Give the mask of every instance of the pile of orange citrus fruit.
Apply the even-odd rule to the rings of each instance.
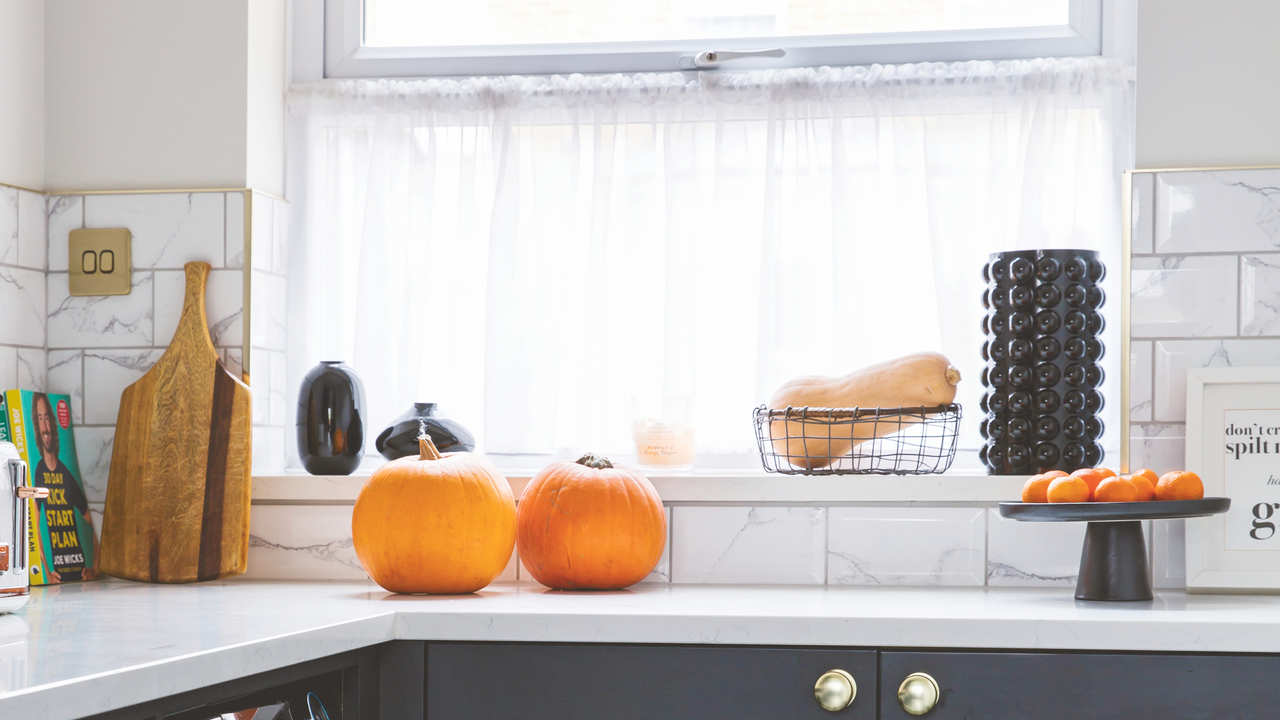
[[[1202,499],[1204,495],[1203,483],[1198,475],[1189,471],[1172,471],[1160,476],[1150,469],[1143,469],[1129,475],[1119,475],[1107,468],[1084,468],[1069,474],[1057,470],[1034,476],[1027,481],[1022,492],[1022,502],[1029,503],[1126,502],[1184,500]]]

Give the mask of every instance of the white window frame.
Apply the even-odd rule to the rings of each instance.
[[[600,43],[439,47],[362,47],[363,0],[323,0],[323,19],[315,18],[321,6],[307,2],[294,7],[301,25],[323,30],[323,54],[311,53],[313,67],[323,62],[322,78],[360,78],[553,74],[623,72],[670,72],[690,69],[692,57],[703,50],[727,51],[782,47],[786,57],[738,59],[723,66],[727,70],[743,70],[756,68],[830,66],[1074,56],[1112,55],[1104,45],[1115,47],[1115,38],[1103,36],[1116,28],[1111,19],[1113,4],[1128,4],[1133,0],[1069,0],[1069,24],[1060,26],[951,31],[932,31],[819,36]],[[313,70],[308,79],[320,79]]]

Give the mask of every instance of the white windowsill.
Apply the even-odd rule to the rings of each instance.
[[[992,476],[967,473],[903,476],[855,475],[814,477],[768,474],[761,471],[733,471],[724,473],[701,472],[679,475],[649,475],[650,479],[666,504],[739,504],[748,503],[824,505],[848,503],[937,504],[959,503],[987,505],[1018,499],[1027,476]],[[254,474],[251,500],[258,504],[351,504],[370,474],[362,470],[350,476],[315,476],[303,473],[275,474]],[[534,473],[507,472],[513,493],[518,498]]]

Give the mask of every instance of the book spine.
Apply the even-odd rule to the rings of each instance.
[[[0,393],[0,441],[5,442],[11,442],[11,438],[9,430],[9,426],[7,404],[7,399],[5,393]]]
[[[29,461],[26,442],[26,436],[21,394],[21,390],[10,390],[5,393],[8,412],[9,432],[12,441],[15,445],[21,458],[25,461]]]

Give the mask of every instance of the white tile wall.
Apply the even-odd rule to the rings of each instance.
[[[1185,425],[1178,423],[1145,423],[1131,425],[1130,444],[1130,468],[1134,470],[1148,468],[1160,474],[1185,467]]]
[[[47,380],[47,358],[45,349],[19,347],[17,351],[18,365],[18,387],[25,389],[40,391],[48,391]]]
[[[85,226],[93,228],[127,227],[133,236],[132,259],[135,268],[181,268],[185,262],[204,261],[216,268],[225,266],[225,193],[167,193],[161,194],[90,195],[85,197]]]
[[[1143,422],[1152,420],[1153,374],[1153,342],[1134,340],[1131,344],[1130,367],[1130,422]]]
[[[1154,221],[1153,216],[1154,178],[1153,174],[1134,174],[1132,181],[1131,214],[1131,251],[1136,254],[1153,253],[1154,231]]]
[[[1133,336],[1156,338],[1153,342],[1133,342],[1131,387],[1130,468],[1148,467],[1160,473],[1185,467],[1187,370],[1195,367],[1280,366],[1280,219],[1280,170],[1262,170],[1178,172],[1134,175],[1133,278]],[[1185,586],[1184,531],[1183,521],[1157,521],[1151,526],[1152,568],[1155,587],[1172,588]],[[1153,244],[1146,245],[1143,217],[1153,217]],[[1142,188],[1153,180],[1155,193],[1149,199]],[[1153,370],[1144,376],[1140,368],[1149,358]],[[1154,389],[1145,398],[1147,381]]]
[[[356,557],[351,536],[352,506],[293,506],[253,505],[250,517],[250,541],[247,578],[284,579],[364,580],[368,577]]]
[[[943,585],[978,586],[985,584],[986,568],[986,511],[982,508],[946,508],[841,507],[828,509],[827,582],[834,585]]]
[[[1159,173],[1156,177],[1155,218],[1155,253],[1280,251],[1280,200],[1276,188],[1280,186],[1280,170],[1243,170],[1239,171]]]
[[[1086,527],[1086,523],[1045,523],[1023,522],[1000,517],[998,510],[992,507],[988,511],[987,560],[987,584],[991,586],[1018,587],[1053,586],[1075,586]]]
[[[268,473],[282,471],[284,467],[285,447],[286,437],[285,428],[260,425],[255,425],[253,431],[253,473]]]
[[[0,390],[4,390],[17,388],[18,366],[17,349],[16,347],[0,345]]]
[[[206,318],[214,345],[218,347],[243,347],[243,271],[236,269],[210,271],[206,288]],[[157,346],[167,346],[171,341],[181,316],[185,294],[185,272],[180,270],[155,272],[155,333]]]
[[[287,305],[285,267],[289,211],[288,203],[254,192],[251,205],[251,241],[252,269],[250,273],[252,304],[250,312],[250,376],[254,397],[254,423],[266,445],[255,445],[255,467],[282,469],[296,453],[293,404],[296,400],[296,391],[288,382],[285,352],[285,333]]]
[[[1246,255],[1240,257],[1241,270],[1240,293],[1240,334],[1247,336],[1280,336],[1280,255]]]
[[[826,512],[824,508],[800,507],[675,507],[673,513],[672,581],[678,583],[779,584],[824,584],[825,577]]]
[[[18,191],[18,265],[44,271],[47,261],[47,218],[46,195],[24,191]]]
[[[15,345],[44,348],[45,341],[45,272],[9,266],[0,266],[0,306],[4,311],[4,322],[0,323],[0,344]]]
[[[1185,519],[1152,521],[1149,537],[1152,554],[1152,564],[1153,586],[1157,588],[1186,588],[1185,557]]]
[[[18,214],[19,206],[18,195],[19,191],[15,188],[0,185],[0,263],[11,265],[19,265]]]
[[[1238,288],[1238,259],[1234,256],[1163,256],[1159,257],[1135,257],[1132,262],[1131,332],[1133,338],[1152,337],[1189,337],[1235,335],[1237,328]]]
[[[84,228],[84,198],[80,196],[49,196],[48,201],[48,269],[52,272],[68,272],[68,241],[70,230]]]
[[[125,388],[137,381],[159,358],[163,351],[155,348],[133,348],[129,349],[88,349],[84,351],[84,376],[93,380],[84,388],[84,413],[87,425],[114,425],[118,414],[121,395]]]
[[[71,296],[68,273],[60,272],[48,274],[48,343],[51,348],[95,348],[152,346],[154,337],[153,306],[153,273],[134,271],[131,277],[131,292],[126,295],[102,296]]]
[[[244,262],[245,236],[245,199],[243,193],[227,193],[226,198],[226,247],[225,251],[226,267],[231,268],[243,268]]]
[[[47,356],[47,382],[49,387],[58,393],[69,395],[72,418],[75,425],[79,426],[84,423],[83,406],[83,370],[84,350],[50,350]]]
[[[251,278],[253,302],[251,308],[251,346],[278,351],[285,350],[286,294],[287,287],[285,278],[263,271],[253,270]]]
[[[105,502],[115,430],[114,427],[82,427],[75,427],[74,433],[84,489],[91,502]]]
[[[1159,422],[1181,422],[1185,420],[1187,370],[1191,368],[1270,366],[1280,364],[1280,339],[1265,339],[1193,340],[1186,341],[1164,340],[1155,343],[1154,419]]]

